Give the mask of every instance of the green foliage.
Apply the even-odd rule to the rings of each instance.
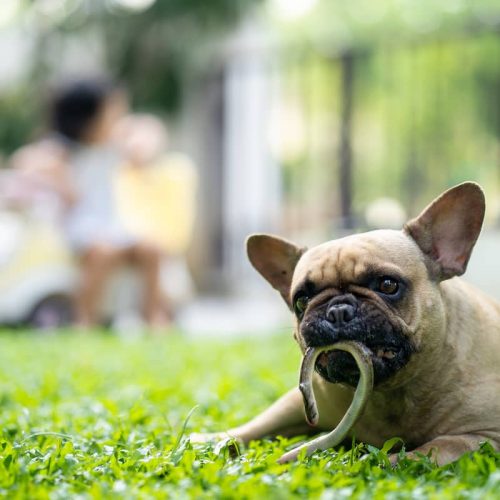
[[[20,86],[10,93],[0,98],[0,154],[7,154],[26,144],[33,136],[41,125],[40,110],[42,103],[32,97],[32,90],[27,86]]]
[[[415,213],[438,192],[465,180],[475,180],[486,187],[489,200],[497,197],[498,185],[495,178],[500,120],[498,99],[494,90],[498,86],[500,74],[494,60],[500,49],[500,40],[497,34],[486,34],[480,36],[436,41],[404,48],[391,48],[359,58],[357,90],[358,105],[355,120],[355,132],[356,184],[358,201],[373,199],[373,191],[379,189],[378,195],[393,196],[403,200],[411,213]]]
[[[168,338],[126,341],[104,335],[86,336],[71,335],[43,336],[18,333],[1,337],[0,364],[0,496],[12,498],[132,498],[363,498],[388,499],[411,498],[497,498],[500,491],[500,456],[488,446],[448,467],[437,468],[425,457],[415,463],[405,460],[395,469],[388,467],[387,454],[394,442],[389,442],[382,450],[359,444],[349,451],[326,451],[292,465],[277,465],[276,460],[293,441],[287,440],[257,442],[233,456],[228,446],[192,445],[186,437],[190,432],[215,430],[239,423],[252,416],[296,382],[299,354],[290,337],[270,336],[263,345],[253,340],[217,341],[184,339],[175,335]]]
[[[476,0],[472,2],[465,2],[461,0],[446,0],[439,2],[431,0],[408,1],[380,0],[352,0],[348,2],[341,0],[319,0],[302,16],[293,17],[277,15],[277,22],[280,23],[285,36],[292,40],[305,40],[313,44],[341,48],[365,48],[383,44],[411,43],[425,39],[446,37],[492,29],[497,26],[500,13],[500,5],[493,0]]]
[[[115,12],[97,11],[95,16],[87,20],[87,25],[99,25],[106,40],[106,53],[110,71],[125,82],[139,107],[174,113],[183,105],[183,88],[189,80],[202,78],[219,66],[217,52],[213,50],[215,40],[219,40],[229,29],[235,25],[244,13],[262,0],[213,0],[209,2],[202,0],[162,0],[154,3],[152,7],[142,13],[132,15]]]
[[[417,44],[374,45],[372,49],[354,49],[353,105],[351,130],[354,188],[354,213],[359,217],[370,203],[379,197],[392,197],[402,202],[410,215],[415,215],[440,191],[466,180],[474,180],[484,186],[489,200],[496,200],[499,194],[498,165],[500,130],[500,97],[496,89],[500,88],[500,38],[497,33],[485,32],[477,35],[423,40]],[[341,61],[337,54],[315,48],[305,49],[288,63],[282,85],[286,108],[293,110],[303,129],[304,144],[288,141],[295,156],[281,154],[279,161],[283,164],[285,196],[300,207],[298,213],[313,213],[312,217],[303,217],[309,230],[311,223],[326,228],[325,237],[331,236],[332,221],[338,213],[338,197],[342,91],[341,86]],[[498,208],[490,202],[488,219],[498,218]],[[288,132],[287,121],[282,121],[283,135]]]

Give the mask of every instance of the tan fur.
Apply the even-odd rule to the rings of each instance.
[[[401,231],[386,230],[374,231],[327,242],[302,253],[297,247],[297,253],[290,252],[290,243],[286,242],[286,254],[302,255],[286,272],[293,277],[286,287],[282,280],[275,286],[276,258],[267,266],[264,258],[259,261],[259,270],[282,294],[289,305],[296,290],[306,278],[321,288],[346,291],[378,303],[382,313],[395,322],[399,322],[416,349],[409,362],[389,379],[376,386],[363,414],[351,431],[358,440],[380,447],[387,440],[396,436],[404,440],[408,449],[432,454],[439,464],[453,461],[465,452],[476,449],[482,441],[489,441],[500,450],[500,304],[458,278],[445,279],[463,273],[480,229],[484,210],[484,201],[480,187],[468,182],[445,193]],[[297,389],[293,389],[266,411],[248,423],[226,433],[247,442],[267,435],[303,433],[308,429],[305,423],[302,399]],[[346,385],[329,383],[315,373],[314,386],[320,416],[317,431],[329,431],[338,424],[351,402],[354,389]],[[412,288],[397,309],[388,305],[374,292],[356,284],[367,268],[380,269],[380,275],[400,274],[409,280]],[[253,238],[264,251],[269,238],[276,247],[276,238],[259,234]],[[305,342],[298,327],[294,335],[303,350]],[[309,302],[308,308],[314,308],[321,300],[320,294]]]

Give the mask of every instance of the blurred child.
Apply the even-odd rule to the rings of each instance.
[[[162,263],[162,270],[164,275],[163,288],[172,302],[182,302],[192,295],[192,282],[186,263],[185,255],[189,246],[196,213],[196,201],[197,178],[195,166],[186,155],[167,150],[168,136],[166,127],[158,117],[150,114],[132,114],[120,121],[115,132],[115,138],[122,152],[124,162],[116,178],[115,192],[118,210],[126,229],[137,238],[161,250],[166,257]],[[175,283],[171,280],[175,275]]]
[[[117,267],[124,264],[133,265],[139,272],[144,284],[143,311],[145,319],[150,326],[158,326],[164,323],[160,292],[159,273],[160,253],[155,247],[136,238],[124,227],[118,214],[114,194],[114,180],[121,165],[120,153],[112,139],[115,126],[127,112],[127,99],[123,90],[105,81],[89,80],[75,82],[64,87],[54,96],[51,113],[52,127],[58,142],[64,145],[68,152],[67,170],[74,187],[75,194],[65,217],[64,226],[68,240],[79,258],[81,269],[81,280],[76,296],[77,323],[83,327],[91,327],[99,322],[98,312],[104,289],[110,276]]]

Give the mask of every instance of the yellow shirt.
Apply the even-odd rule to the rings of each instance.
[[[179,153],[172,153],[165,156],[153,164],[144,166],[123,165],[115,179],[115,193],[118,212],[124,226],[131,234],[138,238],[156,245],[169,254],[181,254],[185,252],[190,242],[196,211],[196,205],[197,175],[193,164],[188,157]]]

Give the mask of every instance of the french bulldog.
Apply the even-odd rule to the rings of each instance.
[[[465,271],[473,248],[481,230],[485,209],[483,190],[476,183],[466,182],[448,190],[427,206],[419,216],[406,223],[402,230],[377,230],[333,240],[307,250],[275,236],[260,234],[250,236],[247,241],[248,256],[253,266],[281,295],[295,316],[294,337],[303,353],[306,348],[328,345],[341,340],[355,340],[365,345],[371,352],[374,374],[374,389],[361,416],[351,430],[351,438],[379,447],[390,438],[401,437],[411,458],[418,452],[430,456],[440,465],[456,460],[464,453],[478,448],[481,442],[489,441],[496,450],[500,448],[500,304],[459,278]],[[316,362],[313,385],[319,411],[319,424],[313,429],[306,423],[302,397],[298,388],[292,389],[262,413],[239,427],[209,437],[232,437],[244,442],[274,435],[292,436],[332,430],[339,422],[350,405],[360,372],[349,353],[337,350],[321,354]],[[397,454],[390,461],[397,462]]]

